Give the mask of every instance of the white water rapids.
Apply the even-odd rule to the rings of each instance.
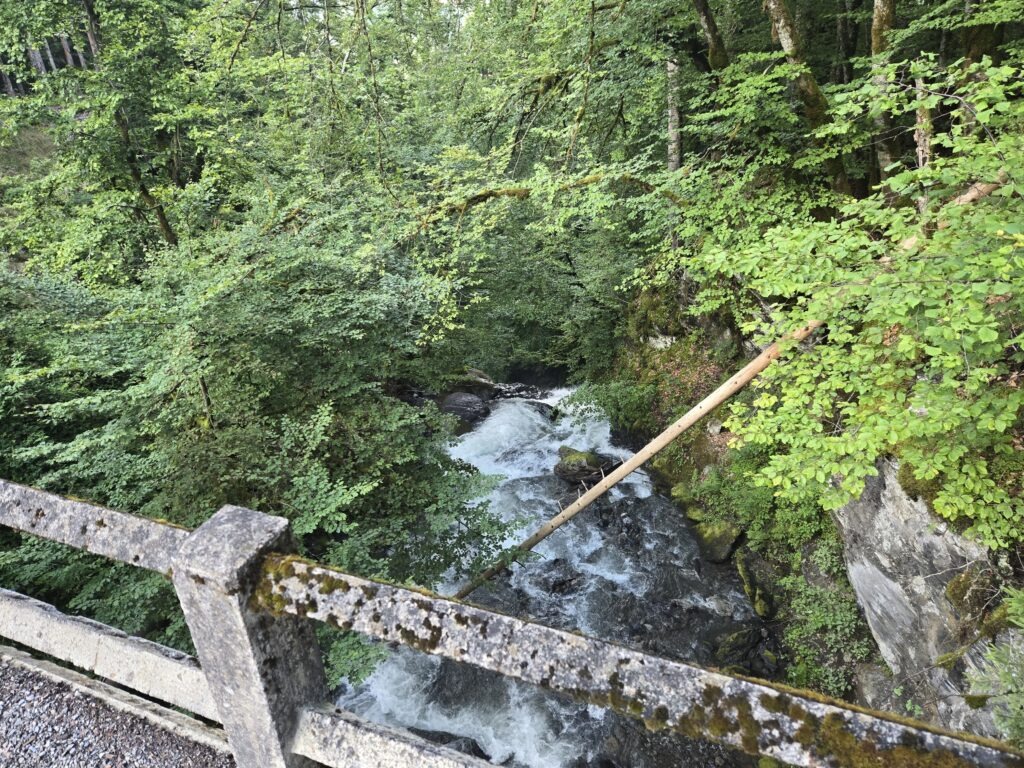
[[[613,489],[599,511],[595,505],[539,545],[536,559],[475,593],[470,600],[496,610],[671,655],[706,661],[710,653],[710,638],[725,628],[751,621],[752,612],[736,584],[701,565],[699,552],[679,511],[654,491],[648,475],[637,471]],[[415,729],[457,748],[482,754],[494,763],[522,768],[563,768],[627,763],[597,758],[612,726],[603,709],[584,706],[521,683],[402,648],[389,656],[362,686],[343,694],[338,704],[374,721]],[[552,474],[560,446],[567,445],[626,460],[632,453],[612,443],[608,421],[592,413],[565,408],[553,423],[548,412],[570,393],[562,388],[539,402],[515,398],[492,401],[492,414],[459,440],[450,453],[488,474],[504,477],[490,496],[491,509],[507,521],[519,519],[523,524],[507,541],[510,546],[559,511],[558,499],[575,498],[575,490]],[[629,766],[668,765],[639,755]],[[452,594],[461,582],[453,581],[437,589],[442,594]],[[680,629],[697,620],[704,629],[680,634]]]

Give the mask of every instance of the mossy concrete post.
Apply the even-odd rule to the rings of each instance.
[[[264,556],[272,551],[287,552],[293,549],[287,520],[238,507],[226,506],[191,534],[179,550],[173,564],[173,579],[199,658],[238,765],[247,768],[306,768],[315,764],[290,752],[290,743],[303,708],[323,702],[327,694],[323,664],[311,623],[293,616],[276,617],[253,608],[252,595]]]

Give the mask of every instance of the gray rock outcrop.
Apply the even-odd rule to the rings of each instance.
[[[947,596],[949,582],[972,567],[986,567],[988,560],[985,548],[949,529],[948,525],[932,515],[924,501],[910,498],[897,481],[897,464],[882,460],[877,477],[869,479],[862,496],[834,514],[843,542],[848,576],[884,660],[893,674],[893,687],[923,709],[923,717],[945,727],[983,735],[998,736],[990,710],[971,708],[963,697],[970,690],[965,676],[980,664],[990,641],[963,631],[962,618]],[[867,706],[892,708],[891,693],[865,696]],[[876,680],[861,680],[859,690],[879,692],[887,688]],[[878,675],[873,670],[865,670],[865,676]]]

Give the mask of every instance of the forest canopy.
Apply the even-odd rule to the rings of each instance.
[[[759,450],[758,479],[786,504],[812,504],[820,516],[859,495],[881,456],[895,456],[936,513],[996,551],[1011,551],[1024,540],[1024,291],[1024,2],[1020,0],[831,0],[610,0],[0,0],[0,254],[0,477],[193,527],[228,502],[290,518],[307,554],[364,575],[433,586],[447,571],[470,572],[496,553],[504,531],[479,501],[488,481],[447,454],[455,421],[408,393],[442,391],[472,366],[499,377],[553,370],[579,384],[625,429],[650,434],[684,411],[731,365],[813,318],[826,326],[767,372],[726,420],[737,444]],[[32,540],[0,533],[0,581],[171,643],[187,643],[169,586]],[[691,338],[686,359],[655,350]]]

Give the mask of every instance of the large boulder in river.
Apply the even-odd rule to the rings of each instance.
[[[615,459],[590,451],[584,451],[568,446],[561,446],[558,451],[560,459],[554,468],[554,473],[559,477],[569,482],[590,485],[601,479],[603,475],[615,465]]]
[[[848,576],[882,656],[894,676],[895,687],[914,688],[914,700],[924,707],[924,717],[947,728],[996,737],[991,711],[985,708],[972,709],[963,696],[969,693],[968,674],[979,666],[991,641],[973,628],[971,619],[955,604],[964,575],[988,562],[985,548],[951,530],[947,524],[934,517],[923,500],[911,498],[899,483],[895,462],[881,461],[878,476],[869,480],[861,497],[842,508],[835,515],[843,544]],[[857,681],[860,689],[875,689],[865,681]],[[876,706],[885,704],[870,698],[865,703]]]
[[[443,412],[454,414],[467,424],[473,424],[489,415],[490,408],[484,400],[478,395],[466,392],[455,392],[448,395],[442,400],[440,408]]]
[[[475,395],[483,400],[489,400],[494,398],[498,391],[498,385],[484,372],[474,368],[467,368],[463,374],[449,382],[449,389],[461,393],[469,393]]]

